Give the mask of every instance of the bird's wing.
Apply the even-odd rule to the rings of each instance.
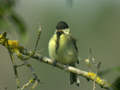
[[[77,52],[78,52],[78,48],[76,43],[76,39],[71,36],[73,45],[76,51]]]
[[[74,49],[76,50],[77,54],[77,56],[79,51],[76,43],[76,39],[72,37],[72,41]],[[80,60],[78,55],[77,65],[78,63],[79,65],[79,60]]]

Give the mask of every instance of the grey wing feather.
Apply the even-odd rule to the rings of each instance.
[[[76,39],[72,37],[72,42],[74,47],[77,52],[78,52],[78,48],[76,43]]]
[[[72,37],[72,42],[75,49],[77,53],[79,52],[78,49],[76,42],[76,39]],[[77,64],[79,64],[79,59],[78,57]]]

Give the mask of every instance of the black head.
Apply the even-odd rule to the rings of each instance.
[[[58,22],[58,23],[56,27],[57,30],[64,29],[65,29],[69,28],[68,24],[66,22],[62,21]]]

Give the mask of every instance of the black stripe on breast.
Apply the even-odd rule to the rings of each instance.
[[[62,31],[58,31],[57,33],[56,31],[57,36],[56,45],[56,54],[59,47],[60,36],[64,33]]]

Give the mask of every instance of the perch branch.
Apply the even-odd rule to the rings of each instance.
[[[55,64],[57,65],[53,67],[56,67],[60,69],[67,71],[67,72],[71,72],[83,77],[96,82],[97,84],[103,88],[104,88],[108,90],[113,90],[112,87],[112,85],[105,80],[99,77],[96,73],[92,72],[88,72],[77,68],[70,66],[68,66],[58,63]],[[51,59],[47,57],[45,57],[41,55],[38,53],[36,53],[32,55],[31,54],[32,51],[27,49],[22,46],[19,45],[18,41],[14,40],[8,40],[8,44],[9,46],[12,50],[12,52],[16,54],[19,58],[22,58],[22,55],[30,57],[38,61],[48,64],[53,66],[53,65],[54,63],[55,62]],[[6,39],[7,41],[6,34],[8,33],[1,33],[0,36],[0,44],[6,47],[7,49],[8,47],[6,43]]]
[[[83,77],[88,79],[94,81],[103,88],[108,89],[106,90],[111,90],[111,84],[107,82],[107,81],[103,79],[96,75],[98,74],[92,72],[88,72],[71,66],[68,66],[58,63],[55,64],[57,65],[53,67],[56,67],[60,69],[64,70],[68,72],[71,72]],[[32,56],[30,57],[36,60],[41,62],[46,63],[53,66],[54,63],[55,62],[51,59],[47,57],[44,57],[37,53]],[[20,52],[24,55],[29,55],[29,50],[25,49]]]

